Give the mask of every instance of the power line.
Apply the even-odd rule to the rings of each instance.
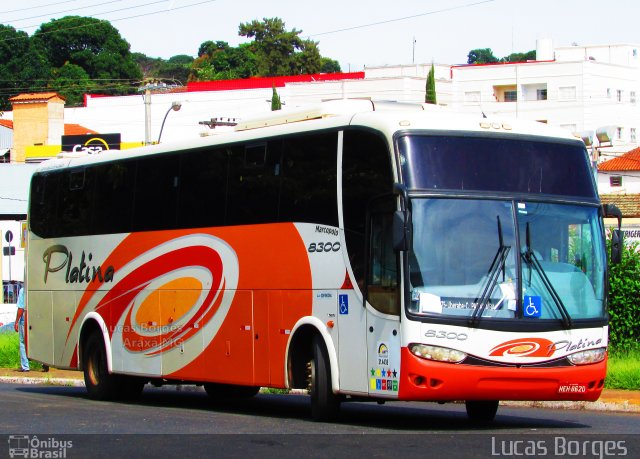
[[[0,14],[4,14],[18,12],[24,11],[41,8],[52,6],[54,6],[67,3],[71,3],[76,1],[78,0],[66,0],[64,1],[54,2],[52,3],[41,5],[11,10],[0,12]]]
[[[484,0],[482,1],[476,2],[458,6],[431,11],[414,15],[371,23],[324,32],[308,35],[309,38],[314,37],[336,33],[353,30],[385,24],[402,21],[435,14],[468,8],[482,4],[491,3],[496,0]]]
[[[65,13],[77,11],[98,6],[121,2],[123,0],[112,0],[104,2],[104,1],[93,4],[87,5],[80,7],[55,12],[51,13],[47,13],[29,17],[17,19],[6,21],[6,23],[11,23],[23,21],[38,18],[45,17],[49,17],[60,14]],[[27,26],[24,28],[30,28],[35,26]]]
[[[167,3],[168,0],[158,0],[143,4],[120,8],[113,10],[100,13],[96,13],[88,17],[100,16],[112,13],[141,8],[161,3]],[[112,3],[117,3],[123,0],[110,0],[112,1],[98,3],[98,4],[86,6],[86,7],[52,13],[33,17],[29,18],[16,20],[17,21],[21,21],[23,20],[46,16],[51,16],[67,12],[81,10],[90,7],[98,5],[106,5]],[[37,25],[31,25],[22,27],[19,29],[28,29],[42,26],[42,23]],[[57,20],[59,22],[63,22],[66,20],[72,20],[72,18],[68,19],[63,17]],[[161,10],[162,13],[169,10]]]
[[[111,23],[120,21],[170,12],[198,6],[205,4],[216,2],[218,0],[206,0],[187,5],[179,6],[156,11],[113,19],[106,20]],[[116,12],[123,11],[166,2],[168,0],[160,0],[149,3],[118,9],[101,13],[97,13],[88,17],[96,18],[98,16],[102,16]],[[80,29],[93,26],[93,24],[85,24],[87,25],[82,25],[64,28],[48,32],[41,32],[40,35],[45,35],[62,31]],[[0,40],[0,43],[22,39],[22,36]],[[39,27],[43,24],[20,27],[20,30]],[[59,20],[62,21],[64,17]]]

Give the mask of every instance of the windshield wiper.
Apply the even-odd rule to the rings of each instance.
[[[559,312],[562,317],[561,321],[566,329],[571,328],[572,324],[572,320],[566,307],[550,281],[533,250],[532,250],[530,230],[530,225],[528,221],[526,224],[526,249],[522,254],[524,261],[529,265],[529,269],[533,268],[539,276],[544,286],[549,293]],[[531,283],[531,270],[529,273],[529,286]]]
[[[499,243],[499,247],[489,268],[484,288],[480,296],[474,300],[475,306],[474,310],[469,320],[469,324],[473,326],[478,323],[483,314],[490,299],[492,293],[498,282],[500,271],[502,271],[503,283],[505,276],[505,266],[507,257],[511,247],[504,245],[502,228],[499,215],[497,220]]]

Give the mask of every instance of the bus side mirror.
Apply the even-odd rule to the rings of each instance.
[[[616,218],[618,222],[618,228],[612,230],[611,249],[610,259],[612,264],[618,264],[621,262],[623,241],[623,234],[621,229],[622,213],[618,207],[613,204],[603,204],[603,213],[605,218]]]
[[[605,204],[604,203],[603,208],[604,217],[615,218],[617,218],[619,222],[622,218],[622,213],[616,205],[612,204]]]
[[[610,255],[612,264],[618,264],[621,262],[622,254],[623,234],[620,229],[613,229],[611,239],[611,253]]]
[[[396,252],[404,251],[408,251],[410,247],[410,243],[412,236],[411,220],[410,213],[407,209],[403,211],[395,211],[393,217],[393,247]]]

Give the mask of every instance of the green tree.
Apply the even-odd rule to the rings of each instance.
[[[336,73],[341,72],[341,68],[339,63],[335,60],[325,57],[321,57],[321,64],[320,73]]]
[[[50,69],[46,60],[32,45],[30,39],[26,33],[21,31],[16,31],[13,27],[0,25],[0,110],[7,110],[11,108],[9,98],[20,93],[41,91],[46,89],[46,83],[48,79]]]
[[[498,59],[494,56],[493,51],[489,48],[482,49],[477,49],[471,50],[468,54],[468,64],[474,64],[497,63]]]
[[[322,65],[322,58],[319,51],[318,43],[311,40],[304,40],[301,45],[300,52],[294,53],[294,72],[297,74],[311,74],[320,72]]]
[[[142,74],[131,53],[129,43],[121,37],[119,32],[107,21],[88,17],[68,16],[41,25],[32,38],[34,44],[42,53],[53,68],[59,68],[68,63],[77,65],[85,71],[90,79],[102,82],[102,90],[107,93],[116,94],[135,92],[137,83],[141,79]]]
[[[242,44],[235,48],[229,46],[227,42],[221,41],[208,41],[201,44],[198,53],[198,58],[193,61],[188,79],[191,81],[199,81],[246,78],[257,74],[255,56],[253,52],[251,44]]]
[[[240,24],[238,35],[254,39],[252,45],[256,59],[257,74],[261,76],[275,76],[292,75],[302,73],[319,73],[321,66],[321,58],[316,42],[309,40],[302,40],[299,35],[303,32],[295,29],[285,30],[285,23],[279,18],[264,18],[262,22],[255,20],[251,22]]]
[[[67,63],[61,67],[52,70],[52,77],[49,83],[50,88],[66,98],[66,106],[79,106],[83,104],[84,94],[91,91],[89,76],[82,67],[74,64]]]
[[[513,53],[499,60],[504,63],[517,62],[522,62],[531,61],[536,59],[536,50],[532,50],[525,53]]]
[[[425,102],[431,104],[437,104],[436,90],[435,77],[435,68],[433,62],[427,77],[426,83],[426,87]]]
[[[625,352],[640,349],[640,306],[637,300],[640,296],[640,254],[638,250],[638,244],[623,244],[622,261],[618,264],[611,264],[609,268],[609,313],[610,319],[609,334],[610,344],[614,352]],[[610,247],[610,238],[606,244]]]
[[[274,111],[279,110],[282,108],[282,104],[274,84],[272,90],[271,111]]]

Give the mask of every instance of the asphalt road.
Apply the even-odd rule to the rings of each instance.
[[[373,403],[344,403],[339,420],[333,423],[314,423],[309,418],[308,397],[300,395],[261,395],[249,400],[215,404],[204,393],[146,388],[140,400],[135,402],[97,402],[87,399],[84,388],[37,385],[0,384],[1,415],[0,420],[0,458],[25,452],[43,457],[135,457],[141,454],[174,457],[348,457],[383,457],[387,458],[406,457],[491,457],[511,455],[534,457],[640,457],[640,415],[636,414],[509,407],[501,406],[495,421],[487,426],[472,425],[467,419],[463,404],[445,405],[397,402],[380,405]]]

